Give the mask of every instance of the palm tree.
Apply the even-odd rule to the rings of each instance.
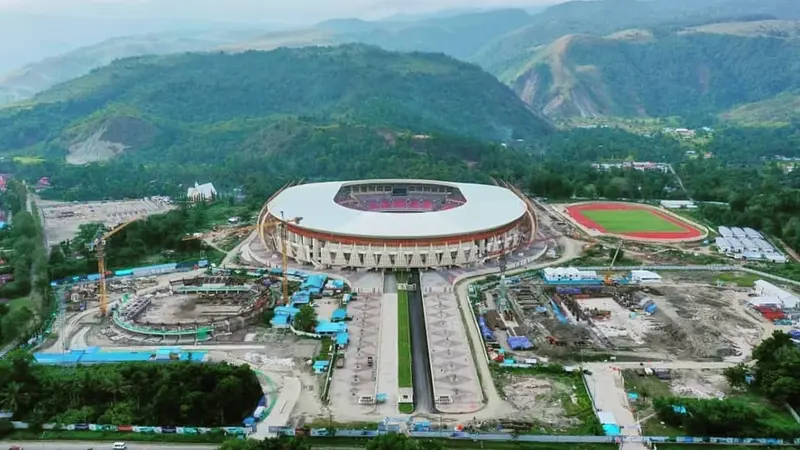
[[[25,394],[23,391],[23,384],[16,382],[10,382],[5,388],[0,397],[0,403],[5,410],[13,412],[18,411],[21,402],[23,402]]]

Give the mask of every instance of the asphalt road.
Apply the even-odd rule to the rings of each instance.
[[[435,413],[435,407],[433,399],[433,386],[428,348],[428,338],[420,288],[419,272],[414,269],[410,283],[417,285],[417,290],[408,292],[409,311],[411,342],[414,398],[417,413]]]
[[[113,446],[113,442],[94,442],[72,441],[26,441],[20,442],[10,441],[12,442],[5,441],[0,443],[0,448],[16,445],[20,446],[25,450],[86,450],[90,448],[94,450],[112,450]],[[218,448],[218,445],[210,444],[179,444],[157,443],[144,443],[128,442],[128,450],[152,450],[167,449],[190,450],[214,450]]]

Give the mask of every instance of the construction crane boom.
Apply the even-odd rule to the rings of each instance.
[[[90,250],[95,251],[98,263],[100,312],[101,318],[107,314],[108,303],[106,277],[105,252],[105,246],[108,239],[122,230],[135,221],[139,220],[139,218],[135,218],[116,225],[106,232],[102,234],[102,229],[98,230],[98,235],[90,245]]]
[[[617,247],[612,259],[606,272],[604,282],[606,285],[610,285],[614,284],[612,278],[612,270],[618,256],[624,240],[620,240]]]

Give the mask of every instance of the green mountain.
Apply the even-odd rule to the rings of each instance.
[[[254,49],[269,50],[285,45],[290,46],[323,45],[353,42],[375,45],[388,50],[403,51],[416,51],[442,53],[461,59],[468,59],[486,43],[528,23],[532,17],[523,9],[501,9],[481,12],[466,13],[408,21],[366,21],[358,19],[338,19],[322,22],[311,28],[291,31],[268,33],[248,41],[221,47],[222,50],[233,51]]]
[[[223,45],[248,39],[262,32],[248,30],[217,30],[211,31],[156,34],[115,38],[29,64],[17,70],[0,76],[0,104],[24,100],[57,84],[85,75],[94,69],[108,64],[117,59],[150,54],[155,55],[207,50]]]
[[[506,73],[504,79],[525,102],[548,116],[560,118],[605,116],[656,117],[716,114],[743,104],[766,100],[788,91],[800,88],[800,40],[792,37],[798,23],[786,21],[763,21],[748,23],[723,23],[668,32],[638,29],[620,32],[604,37],[569,35],[537,49],[518,73]]]
[[[741,18],[745,20],[768,19],[800,20],[800,10],[794,0],[672,0],[652,1],[630,0],[600,0],[596,1],[571,1],[553,6],[531,17],[527,24],[487,43],[468,59],[502,79],[506,79],[520,71],[536,53],[537,47],[551,42],[566,35],[580,34],[603,36],[627,29],[661,27],[684,27],[715,22],[727,22]]]
[[[76,165],[104,161],[121,167],[182,164],[182,170],[193,175],[179,180],[191,183],[211,166],[219,169],[232,160],[249,168],[274,166],[268,155],[290,155],[297,164],[315,165],[337,153],[357,164],[365,156],[364,149],[346,139],[347,135],[369,136],[370,142],[425,141],[432,134],[448,134],[491,140],[523,139],[532,142],[550,133],[551,127],[529,109],[507,86],[479,68],[439,54],[389,52],[373,47],[356,44],[336,47],[285,48],[269,52],[201,53],[124,59],[34,97],[28,106],[4,110],[0,117],[0,155],[38,155]],[[304,139],[328,138],[327,145],[302,154]],[[168,179],[158,167],[152,172],[141,170],[157,179]],[[326,131],[327,127],[350,130],[343,135]],[[303,171],[280,171],[281,177]],[[371,159],[382,157],[369,149]]]

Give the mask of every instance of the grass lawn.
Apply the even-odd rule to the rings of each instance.
[[[686,229],[648,210],[634,209],[636,210],[582,210],[581,214],[603,227],[607,232],[612,233],[651,232],[680,232]]]
[[[412,414],[414,411],[414,404],[410,403],[403,403],[398,405],[398,411],[403,414]]]
[[[727,272],[723,273],[720,273],[717,277],[718,280],[728,283],[733,283],[740,287],[753,287],[755,281],[762,278],[761,276],[754,274],[747,273],[741,272]]]
[[[20,309],[26,307],[33,311],[34,307],[33,303],[31,299],[27,297],[23,297],[11,300],[8,303],[9,310],[12,311]]]
[[[398,386],[401,388],[413,388],[412,379],[411,347],[410,336],[410,326],[408,300],[408,294],[404,291],[398,291]]]

